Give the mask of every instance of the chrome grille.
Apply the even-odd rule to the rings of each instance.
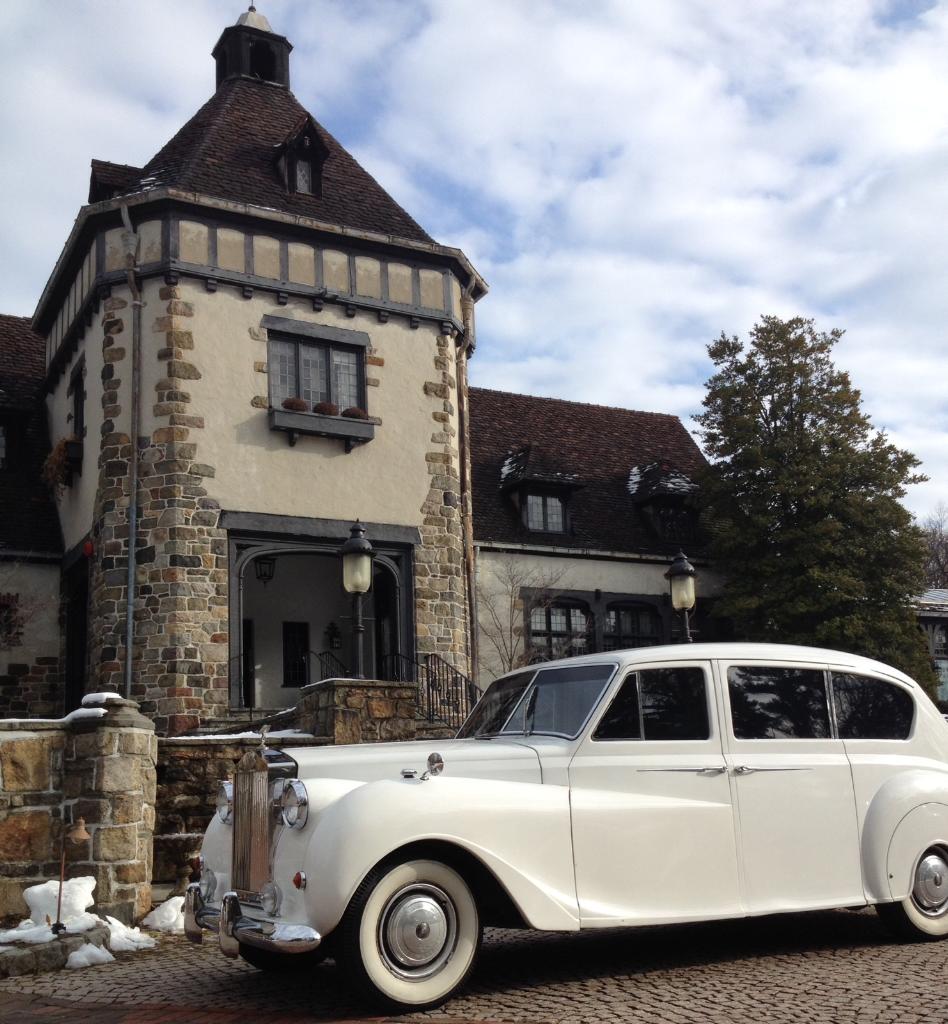
[[[268,774],[266,770],[238,770],[234,774],[233,851],[233,871],[232,886],[238,893],[257,894],[269,879],[270,810]]]

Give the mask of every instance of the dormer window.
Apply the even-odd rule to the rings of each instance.
[[[292,131],[279,149],[278,163],[288,191],[294,193],[321,197],[322,167],[328,153],[311,118],[307,117]]]
[[[529,530],[540,532],[564,532],[566,527],[565,503],[561,497],[555,495],[545,494],[527,493],[524,507],[525,513],[525,524]]]
[[[295,172],[295,191],[299,193],[313,194],[313,171],[311,155],[311,143],[308,136],[304,136],[300,143],[294,156]]]

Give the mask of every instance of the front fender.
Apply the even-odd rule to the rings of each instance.
[[[862,860],[867,895],[871,903],[904,899],[911,891],[915,862],[924,849],[934,843],[948,844],[948,774],[919,768],[901,773],[882,785],[872,800],[866,814],[861,843]]]
[[[353,788],[323,810],[311,831],[304,860],[309,881],[305,894],[306,918],[323,936],[335,929],[360,883],[375,865],[405,844],[431,839],[454,843],[482,861],[508,892],[529,926],[551,930],[576,930],[579,926],[571,845],[569,793],[566,787],[500,781],[437,777],[426,780],[382,780]]]

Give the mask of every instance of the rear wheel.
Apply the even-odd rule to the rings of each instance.
[[[387,1008],[419,1010],[434,1007],[445,1001],[462,985],[473,968],[480,947],[481,925],[474,897],[466,881],[450,866],[433,860],[413,860],[402,863],[382,865],[371,872],[354,895],[338,931],[337,959],[351,982]]]
[[[912,892],[903,901],[877,905],[876,910],[886,927],[898,937],[915,941],[924,940],[933,941],[948,937],[948,849],[939,844],[925,850],[919,858],[914,870]]]

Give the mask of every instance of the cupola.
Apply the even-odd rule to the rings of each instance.
[[[247,78],[289,88],[289,56],[292,46],[286,38],[273,32],[267,19],[251,4],[248,10],[240,15],[236,24],[225,29],[212,52],[216,65],[216,84],[218,88],[224,81],[235,78]]]

